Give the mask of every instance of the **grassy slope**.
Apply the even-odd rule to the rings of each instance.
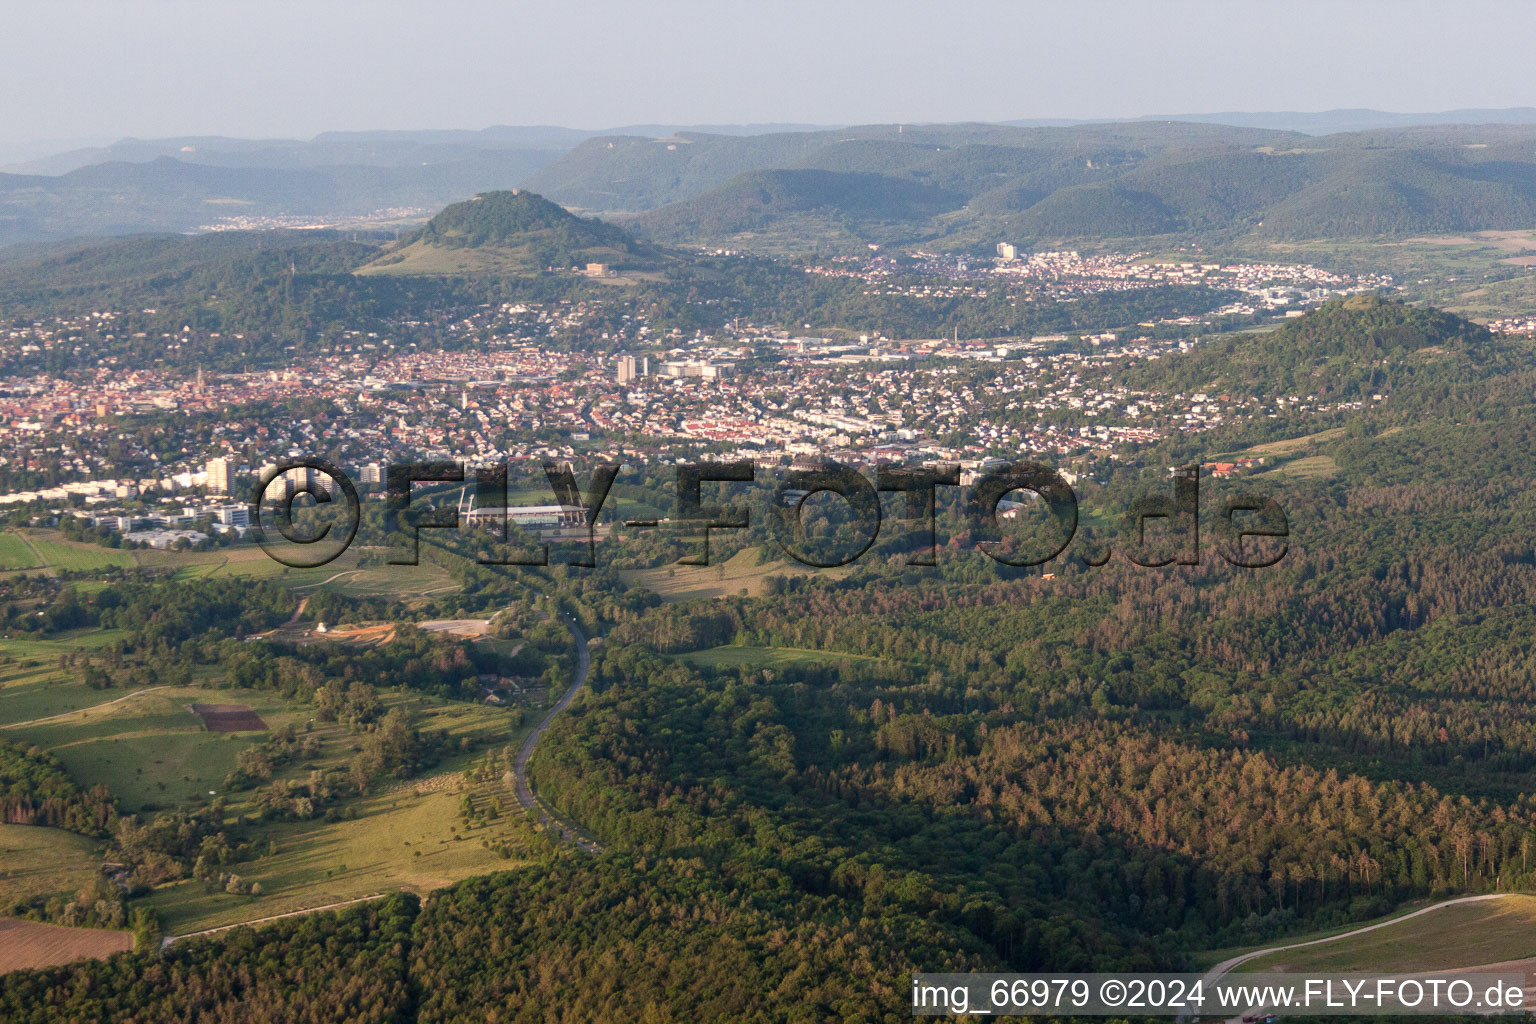
[[[26,538],[43,564],[52,569],[75,571],[86,571],[114,567],[130,568],[137,564],[132,554],[127,551],[65,541],[55,535],[33,532]]]
[[[5,571],[34,568],[37,564],[37,558],[29,545],[17,534],[8,531],[0,534],[0,571]]]
[[[476,753],[451,758],[426,779],[378,783],[373,793],[337,804],[342,820],[271,823],[257,827],[253,838],[275,842],[275,853],[226,868],[263,885],[261,898],[208,892],[201,883],[183,882],[152,894],[148,900],[177,934],[404,887],[422,892],[475,875],[516,866],[483,845],[532,828],[518,815],[506,784],[467,779],[460,770],[483,755],[484,744],[516,746],[527,726],[513,727],[505,710],[386,690],[379,694],[386,704],[409,703],[419,728],[475,738]],[[82,785],[105,781],[126,812],[206,803],[212,790],[228,798],[231,816],[248,809],[251,792],[223,793],[223,783],[239,752],[262,739],[264,733],[210,734],[186,708],[193,702],[238,703],[253,707],[273,728],[287,723],[322,740],[319,757],[280,769],[277,778],[302,777],[315,768],[340,767],[351,759],[359,739],[337,724],[311,723],[315,711],[264,691],[217,689],[217,672],[199,681],[206,686],[160,690],[132,696],[124,687],[100,691],[85,687],[76,668],[59,668],[59,656],[109,643],[114,631],[86,630],[42,640],[0,638],[0,736],[49,748]],[[205,552],[116,551],[64,541],[55,531],[33,531],[33,538],[63,567],[96,568],[122,563],[176,570],[180,576],[260,577],[311,593],[317,585],[353,594],[390,594],[405,597],[458,586],[435,565],[358,567],[355,551],[318,570],[289,570],[253,547]],[[499,800],[504,811],[491,823],[469,827],[459,813],[465,794],[483,808]],[[0,874],[0,901],[32,891],[5,878]]]
[[[225,777],[234,770],[238,752],[261,738],[262,733],[224,734],[207,732],[187,707],[193,703],[238,703],[255,709],[272,728],[292,721],[299,728],[313,715],[312,709],[286,705],[278,695],[264,691],[165,688],[143,693],[104,707],[89,707],[60,719],[6,730],[5,736],[40,744],[57,756],[74,778],[86,784],[104,781],[125,810],[132,811],[147,805],[160,807],[207,798],[209,791],[222,791]],[[100,702],[115,700],[133,691],[92,691]]]
[[[358,810],[357,820],[280,823],[263,829],[262,835],[276,842],[276,853],[229,868],[243,877],[261,882],[262,897],[233,896],[217,891],[209,894],[199,882],[187,881],[161,888],[144,902],[158,912],[168,933],[180,934],[404,888],[421,893],[473,876],[518,866],[482,846],[482,839],[499,837],[508,829],[528,826],[509,816],[478,829],[467,830],[459,816],[459,803],[470,784],[460,780],[458,771],[450,769],[430,778],[348,803]],[[509,789],[502,803],[515,809]]]
[[[1337,972],[1348,971],[1404,971],[1437,970],[1476,966],[1536,956],[1536,896],[1512,895],[1504,899],[1451,906],[1397,925],[1382,928],[1359,936],[1258,958],[1239,967],[1241,971]]]
[[[255,838],[273,840],[276,853],[227,868],[264,885],[259,899],[206,891],[200,883],[184,882],[161,890],[148,899],[174,932],[191,931],[404,887],[423,892],[473,875],[514,866],[480,844],[519,823],[506,815],[488,827],[467,831],[458,814],[463,793],[486,786],[461,779],[460,769],[483,755],[478,751],[447,762],[429,779],[380,784],[373,794],[340,803],[339,809],[357,812],[356,820],[273,823],[259,828]],[[314,712],[306,707],[286,706],[276,694],[243,690],[174,689],[144,694],[108,707],[85,710],[56,721],[8,730],[1,735],[37,743],[53,751],[78,780],[105,780],[125,809],[204,802],[210,790],[220,791],[238,753],[263,735],[207,733],[185,707],[194,701],[240,703],[255,708],[273,727],[289,721],[303,733]],[[408,694],[385,693],[386,703],[410,703],[422,728],[516,747],[525,728],[514,728],[503,710]],[[350,757],[357,739],[338,725],[315,724],[312,732],[323,741],[319,758],[279,771],[279,777],[305,775],[311,768],[341,765]],[[13,898],[24,891],[0,873],[0,897]],[[81,698],[98,703],[123,694],[79,689]],[[250,793],[229,793],[231,815],[245,809]],[[506,807],[515,806],[508,790],[500,794]]]
[[[870,656],[798,648],[726,645],[675,656],[700,667],[773,667],[798,663],[812,663],[851,660],[877,661],[881,659]]]
[[[117,630],[86,630],[42,640],[0,638],[0,726],[29,720],[95,705],[114,697],[123,695],[123,691],[95,691],[84,686],[75,670],[65,670],[58,667],[58,656],[98,648],[118,635]]]
[[[59,894],[74,894],[96,876],[101,859],[97,844],[83,837],[54,828],[0,824],[0,890],[7,901]]]
[[[627,585],[638,585],[657,593],[664,601],[673,602],[738,595],[744,591],[749,596],[759,596],[764,590],[766,579],[772,575],[794,576],[815,572],[835,575],[851,571],[845,568],[815,569],[787,561],[773,561],[757,564],[758,554],[755,548],[747,547],[719,565],[703,566],[663,566],[649,569],[621,570],[620,574]]]

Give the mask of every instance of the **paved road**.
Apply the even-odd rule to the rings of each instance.
[[[564,622],[572,635],[579,659],[572,685],[523,743],[514,761],[516,799],[524,808],[534,812],[547,827],[557,830],[563,838],[586,852],[601,852],[601,846],[571,823],[550,811],[533,791],[527,777],[527,766],[539,739],[557,715],[568,707],[586,681],[590,668],[590,657],[586,639],[580,627],[568,620]],[[259,925],[287,918],[338,909],[355,904],[379,899],[388,894],[380,893],[343,902],[296,910],[282,914],[177,936],[167,936],[162,941],[162,947],[167,948],[184,939],[215,934],[238,927]]]
[[[176,936],[167,936],[162,939],[162,948],[168,948],[177,942],[187,939],[215,934],[241,927],[259,925],[292,917],[333,910],[360,903],[377,900],[385,897],[388,893],[378,893],[332,904],[308,908],[303,908],[277,915],[208,929]]]
[[[520,805],[538,815],[545,826],[558,831],[565,840],[590,853],[601,852],[602,847],[573,824],[552,812],[533,792],[527,776],[527,767],[538,741],[557,715],[568,708],[587,679],[590,668],[590,657],[586,638],[578,625],[571,621],[565,620],[576,647],[578,662],[572,685],[534,730],[526,738],[515,759],[514,766],[515,780],[514,792]],[[342,902],[296,910],[286,913],[182,935],[163,937],[162,947],[167,948],[185,939],[215,934],[244,926],[254,926],[292,917],[338,909],[359,903],[380,899],[387,894],[380,893]],[[105,707],[163,687],[151,687],[94,707]],[[8,728],[52,720],[40,719],[30,722],[0,727]],[[60,718],[96,708],[88,708],[64,713]],[[295,615],[295,620],[304,608],[302,603]]]
[[[586,852],[601,852],[602,847],[573,824],[558,816],[541,801],[533,790],[528,778],[527,768],[539,740],[558,715],[570,705],[587,679],[590,663],[587,641],[579,626],[570,620],[564,620],[576,645],[578,662],[573,683],[547,715],[525,739],[514,760],[514,792],[519,803],[524,809],[535,813],[545,826],[557,830],[563,838]]]

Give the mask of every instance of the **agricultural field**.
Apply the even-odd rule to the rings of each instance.
[[[423,557],[419,565],[377,565],[354,570],[324,583],[327,587],[352,596],[395,596],[403,599],[451,592],[460,588],[460,584],[444,569],[428,561]]]
[[[36,556],[32,549],[20,535],[10,531],[0,532],[0,571],[10,571],[34,568],[38,564]]]
[[[13,970],[60,965],[84,958],[102,958],[132,949],[133,941],[130,932],[69,927],[0,918],[0,973]]]
[[[279,581],[296,587],[319,584],[338,573],[356,566],[357,554],[349,550],[328,565],[310,569],[289,567],[271,557],[259,547],[247,546],[203,551],[105,548],[96,544],[68,541],[57,530],[28,530],[23,533],[8,531],[0,533],[0,570],[39,567],[79,572],[113,568],[175,569],[178,578],[248,577]]]
[[[1339,467],[1333,457],[1326,455],[1310,455],[1292,459],[1260,474],[1260,476],[1279,475],[1294,479],[1305,480],[1326,478],[1337,473]]]
[[[323,586],[353,596],[397,596],[405,598],[448,592],[459,586],[443,568],[424,560],[417,566],[378,565],[359,567],[359,549],[351,549],[324,566],[297,569],[276,560],[259,547],[247,546],[205,551],[180,551],[147,549],[119,550],[66,541],[55,531],[28,531],[27,537],[12,533],[0,533],[0,571],[39,566],[38,560],[30,555],[34,547],[49,569],[88,571],[116,567],[173,570],[177,579],[222,578],[249,578],[274,583],[302,592]]]
[[[1312,446],[1343,437],[1345,432],[1342,428],[1332,428],[1311,434],[1257,445],[1238,453],[1232,453],[1237,456],[1282,458],[1297,455]],[[1214,461],[1228,456],[1211,456],[1208,461]]]
[[[294,568],[277,561],[259,547],[238,547],[207,552],[139,550],[132,552],[138,563],[143,568],[174,568],[178,579],[239,577],[264,580],[297,589],[318,585],[354,566],[357,558],[350,551],[337,558],[335,562],[315,568]]]
[[[102,860],[98,844],[84,837],[55,828],[0,823],[0,889],[8,901],[25,900],[33,897],[75,893],[97,876]]]
[[[64,540],[56,534],[49,536],[40,531],[31,531],[24,539],[37,555],[40,565],[50,569],[75,572],[86,571],[95,571],[108,568],[131,568],[138,565],[131,552]]]

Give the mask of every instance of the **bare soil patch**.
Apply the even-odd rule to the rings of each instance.
[[[14,970],[61,965],[83,958],[104,958],[118,952],[131,950],[133,943],[131,932],[76,928],[10,919],[0,919],[0,973]]]
[[[209,731],[222,733],[256,731],[265,731],[269,728],[260,715],[250,708],[242,705],[215,705],[193,704],[191,709]]]

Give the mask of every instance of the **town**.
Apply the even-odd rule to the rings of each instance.
[[[567,460],[666,462],[705,457],[785,467],[801,457],[822,456],[855,466],[956,462],[973,469],[987,460],[1035,456],[1078,467],[1118,458],[1175,433],[1196,433],[1244,419],[1351,408],[1312,394],[1239,395],[1148,390],[1123,383],[1126,368],[1196,348],[1212,326],[1233,315],[1289,318],[1334,296],[1387,289],[1391,279],[1272,264],[1149,262],[1139,254],[1084,257],[1075,252],[1025,253],[1003,243],[988,267],[914,251],[933,292],[1031,282],[1037,301],[1179,281],[1235,290],[1245,297],[1206,316],[1137,324],[1122,330],[973,339],[816,336],[731,320],[714,333],[655,332],[643,314],[614,315],[593,301],[512,302],[483,306],[440,326],[437,347],[416,341],[421,323],[400,321],[396,332],[354,331],[280,369],[189,374],[180,368],[122,369],[109,357],[94,368],[0,379],[0,505],[53,521],[67,514],[121,534],[125,542],[158,546],[197,543],[213,532],[245,532],[249,481],[280,458],[322,454],[374,488],[392,458],[462,458],[472,465]],[[9,325],[0,339],[23,356],[81,349],[123,330],[124,311]],[[893,257],[873,255],[806,271],[858,275],[878,288]],[[160,337],[168,353],[197,339],[186,325]],[[1233,462],[1215,467],[1225,476],[1244,468]]]

